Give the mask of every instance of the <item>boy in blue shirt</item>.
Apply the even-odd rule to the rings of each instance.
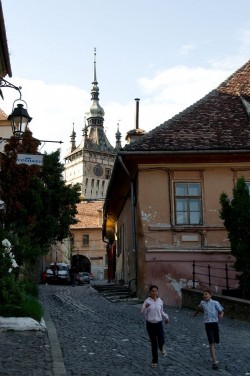
[[[218,344],[220,339],[219,336],[219,331],[218,320],[223,318],[224,313],[224,309],[218,301],[212,299],[212,294],[210,290],[204,290],[203,295],[203,299],[200,303],[196,311],[193,316],[194,318],[198,313],[203,312],[204,316],[203,317],[203,321],[205,324],[205,328],[209,344],[211,356],[213,361],[212,368],[214,369],[218,369],[219,364],[216,359],[215,348],[215,343]]]

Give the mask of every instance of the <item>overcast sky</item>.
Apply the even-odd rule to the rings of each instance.
[[[127,131],[135,127],[135,98],[140,98],[140,108],[139,127],[147,131],[151,130],[198,100],[215,88],[250,58],[250,1],[244,0],[153,0],[45,0],[41,1],[29,0],[2,0],[13,78],[4,77],[17,86],[21,86],[23,98],[28,103],[28,110],[33,119],[29,126],[34,136],[45,140],[62,140],[61,153],[62,159],[67,152],[74,122],[78,145],[81,139],[85,113],[89,111],[91,100],[90,92],[93,74],[94,46],[97,50],[97,79],[100,91],[100,104],[105,112],[104,126],[111,144],[115,145],[115,133],[119,121],[123,146]],[[4,99],[0,105],[7,115],[11,113],[13,101],[18,98],[18,92],[8,89],[3,89]],[[47,143],[42,150],[53,151],[61,146]]]

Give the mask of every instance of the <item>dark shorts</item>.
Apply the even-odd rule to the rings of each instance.
[[[209,344],[217,343],[218,344],[220,340],[219,337],[219,329],[218,322],[213,322],[211,323],[205,323],[205,327],[208,340]]]

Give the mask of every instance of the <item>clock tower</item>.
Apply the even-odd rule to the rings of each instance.
[[[103,125],[104,121],[104,111],[99,102],[99,90],[96,72],[96,50],[94,50],[94,79],[92,83],[92,87],[91,94],[92,104],[89,111],[86,115],[82,138],[79,146],[76,147],[74,127],[71,137],[71,147],[70,152],[65,158],[65,183],[72,184],[80,183],[82,188],[82,195],[84,199],[100,200],[105,198],[108,184],[116,155],[117,149],[112,146],[106,136]]]

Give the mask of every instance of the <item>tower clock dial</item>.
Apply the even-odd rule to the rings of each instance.
[[[96,164],[93,169],[94,174],[97,176],[102,176],[103,174],[103,169],[101,165],[97,164]]]

